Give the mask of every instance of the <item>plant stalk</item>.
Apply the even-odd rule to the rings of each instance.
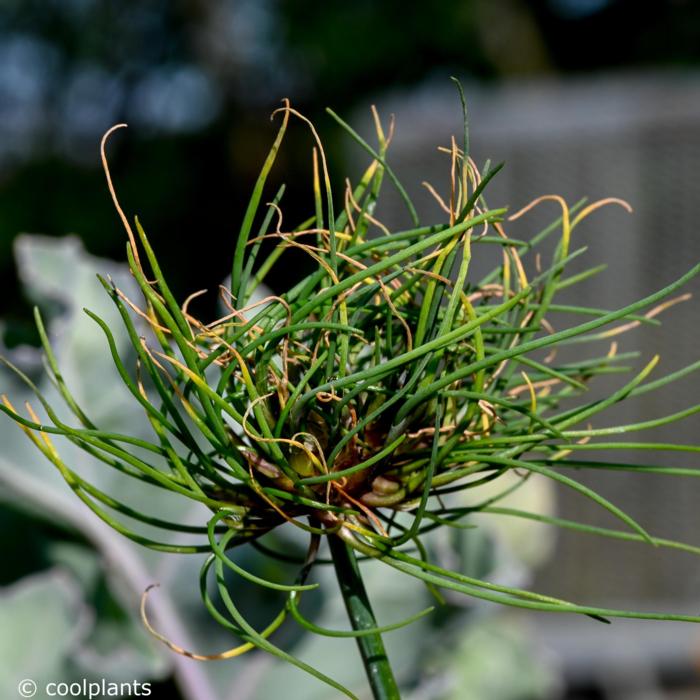
[[[337,578],[352,627],[356,632],[377,627],[376,622],[353,549],[338,536],[330,535],[328,540]],[[370,686],[375,700],[399,700],[400,696],[397,685],[380,633],[361,636],[356,638],[357,643]]]

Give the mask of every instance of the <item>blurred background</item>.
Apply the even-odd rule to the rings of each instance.
[[[127,215],[139,214],[179,299],[202,287],[213,291],[195,302],[201,315],[215,313],[216,287],[227,275],[238,226],[257,173],[276,131],[270,115],[284,97],[314,121],[326,145],[336,192],[367,160],[323,111],[329,105],[364,134],[371,135],[370,104],[397,121],[390,157],[425,221],[438,221],[440,213],[421,181],[446,188],[449,163],[435,148],[461,132],[461,110],[450,76],[462,79],[469,107],[472,151],[477,163],[506,161],[488,194],[489,205],[519,208],[539,194],[560,193],[572,204],[581,197],[623,197],[635,214],[612,208],[599,212],[577,230],[588,264],[609,263],[606,273],[574,289],[575,304],[615,308],[664,286],[700,259],[700,3],[689,0],[447,0],[440,3],[282,0],[0,0],[0,325],[4,350],[40,376],[31,306],[38,302],[50,315],[61,352],[85,395],[97,401],[99,414],[123,427],[127,422],[106,378],[103,340],[90,341],[77,309],[104,303],[91,280],[96,271],[124,275],[125,236],[110,201],[99,159],[99,138],[115,122],[130,124],[109,143],[112,174]],[[12,698],[20,669],[53,679],[93,677],[152,680],[155,697],[212,700],[277,697],[291,674],[304,698],[331,698],[323,689],[262,656],[209,666],[174,657],[146,636],[136,615],[137,595],[155,577],[170,584],[154,614],[179,642],[228,644],[191,595],[197,566],[139,552],[95,523],[11,426],[3,419],[0,423],[0,521],[5,549],[0,575],[0,682]],[[400,631],[394,645],[409,698],[492,700],[652,700],[700,697],[700,632],[694,626],[617,622],[607,627],[584,618],[503,614],[452,600],[455,623]],[[696,613],[700,610],[700,567],[690,556],[536,527],[498,525],[451,543],[471,570],[534,585],[543,592],[594,604]],[[668,477],[596,473],[579,475],[658,535],[700,544],[700,483]],[[660,351],[665,370],[679,369],[700,356],[697,300],[668,310],[662,328],[641,329],[621,338],[621,350],[642,349],[642,359]],[[286,182],[285,221],[295,226],[312,211],[310,136],[300,125],[292,125],[268,190]],[[606,423],[632,422],[678,410],[697,401],[700,385],[693,377],[605,414]],[[526,496],[543,509],[596,525],[611,522],[579,497],[544,486]],[[559,214],[544,205],[509,231],[524,239]],[[697,417],[672,430],[657,430],[647,438],[697,443]],[[391,227],[407,223],[397,198],[389,193],[377,216]],[[279,289],[305,274],[303,257],[276,271]],[[320,620],[343,619],[331,600],[319,605]],[[394,594],[378,576],[376,596],[390,607]],[[696,467],[694,459],[664,455],[668,464]],[[302,656],[324,653],[290,637]],[[2,389],[19,390],[4,373]],[[254,608],[266,604],[244,590]]]

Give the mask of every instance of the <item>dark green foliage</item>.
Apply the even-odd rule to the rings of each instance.
[[[323,538],[331,538],[332,548],[381,562],[424,581],[440,602],[439,587],[515,607],[585,614],[601,620],[612,616],[699,621],[696,617],[595,608],[470,577],[432,564],[421,537],[438,527],[461,527],[473,512],[534,519],[595,534],[697,551],[691,546],[654,538],[621,509],[566,473],[569,467],[639,470],[698,477],[699,471],[580,460],[578,451],[605,448],[699,451],[699,447],[599,440],[674,421],[700,411],[700,406],[635,425],[593,428],[588,421],[611,405],[682,378],[700,364],[651,381],[657,357],[604,399],[589,401],[584,396],[591,379],[624,371],[631,356],[604,342],[638,323],[656,323],[657,312],[681,299],[672,295],[700,271],[697,265],[677,281],[635,303],[613,311],[557,304],[557,292],[601,271],[599,266],[567,278],[566,265],[586,250],[572,248],[572,234],[581,221],[603,204],[628,205],[613,199],[569,208],[560,197],[543,197],[509,218],[512,222],[545,199],[558,204],[562,216],[528,242],[505,233],[506,209],[487,209],[481,193],[498,168],[480,170],[455,142],[445,151],[450,161],[451,187],[444,199],[435,194],[445,212],[445,222],[421,227],[409,198],[386,160],[389,136],[375,113],[377,146],[367,144],[331,111],[331,115],[370,153],[371,161],[361,180],[335,200],[322,146],[311,123],[285,103],[280,131],[255,187],[234,251],[231,286],[221,291],[227,314],[209,323],[198,319],[172,294],[141,224],[122,217],[129,237],[127,258],[144,297],[138,305],[108,280],[101,281],[120,313],[138,359],[134,368],[118,355],[110,326],[86,309],[102,330],[122,380],[152,428],[152,439],[105,432],[91,422],[64,384],[37,311],[36,318],[50,372],[78,424],[67,426],[35,388],[49,421],[41,419],[29,405],[22,416],[5,396],[3,407],[95,513],[126,536],[150,548],[181,553],[210,552],[202,571],[202,599],[213,616],[242,640],[242,645],[216,658],[232,658],[255,646],[292,662],[349,695],[349,691],[268,641],[288,613],[309,632],[359,638],[361,649],[381,649],[380,633],[412,622],[427,611],[386,627],[375,628],[368,603],[354,631],[326,630],[305,619],[299,608],[300,596],[318,585],[306,583]],[[51,438],[63,435],[112,468],[143,482],[143,487],[195,500],[212,511],[209,520],[193,527],[159,519],[157,512],[136,512],[115,493],[103,493],[63,462]],[[282,217],[283,187],[265,208],[265,183],[291,118],[303,120],[316,138],[313,216],[290,230]],[[576,491],[616,516],[623,530],[611,530],[499,506],[498,501],[532,478],[549,479]],[[254,543],[279,526],[300,528],[308,537],[308,554],[295,583],[279,583],[245,570],[226,553],[233,547]],[[255,630],[236,607],[224,570],[286,596],[279,615],[261,632]],[[385,174],[399,190],[416,225],[408,231],[389,231],[373,216]],[[288,250],[300,251],[314,262],[313,272],[279,296],[260,294],[261,284],[283,264]],[[481,281],[471,279],[470,260],[485,246],[499,246],[503,262]],[[558,362],[554,349],[572,341],[600,348],[579,362]],[[555,333],[546,319],[549,311],[567,312],[579,321]],[[480,497],[479,486],[516,475],[496,496]],[[211,566],[227,617],[211,598],[206,583]],[[543,262],[538,246],[555,235],[559,238],[552,259]],[[372,687],[378,698],[391,684],[386,669]],[[169,534],[199,535],[198,541],[173,542]],[[470,507],[449,495],[470,490]],[[164,532],[161,538],[145,533],[134,521]]]

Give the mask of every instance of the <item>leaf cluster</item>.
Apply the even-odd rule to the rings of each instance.
[[[346,693],[346,689],[267,640],[288,614],[309,631],[334,636],[358,636],[392,630],[424,615],[373,630],[345,632],[320,628],[301,614],[298,598],[316,585],[306,583],[324,537],[340,538],[362,557],[378,561],[424,581],[441,603],[440,588],[515,607],[586,614],[600,619],[615,616],[699,621],[695,617],[594,608],[470,577],[432,563],[422,537],[440,527],[466,527],[475,512],[537,520],[590,533],[696,551],[695,547],[653,537],[623,510],[566,473],[580,467],[697,476],[700,471],[616,462],[589,462],[578,457],[585,450],[699,451],[698,446],[600,440],[665,424],[700,412],[700,406],[632,425],[592,428],[589,422],[615,403],[659,388],[700,368],[700,362],[653,380],[657,357],[603,399],[586,400],[591,379],[627,371],[635,353],[619,353],[615,337],[640,324],[656,324],[658,313],[689,295],[673,296],[700,268],[635,303],[613,310],[558,304],[557,294],[603,271],[601,266],[568,275],[567,265],[586,250],[572,246],[572,235],[579,224],[602,205],[627,203],[611,199],[571,206],[558,196],[542,197],[515,214],[487,207],[483,191],[501,166],[479,168],[469,154],[466,108],[463,142],[442,149],[449,163],[450,187],[445,197],[426,185],[444,212],[444,222],[421,226],[412,203],[386,159],[392,135],[374,111],[376,146],[370,145],[334,112],[328,113],[371,157],[358,183],[347,183],[340,205],[334,198],[322,145],[312,124],[287,103],[279,110],[281,126],[255,186],[235,246],[230,285],[220,288],[226,314],[212,321],[199,320],[189,308],[197,292],[180,304],[173,296],[139,219],[133,227],[119,206],[102,149],[108,183],[128,235],[127,258],[143,297],[134,302],[108,279],[99,278],[119,312],[137,360],[133,366],[118,351],[113,329],[92,311],[85,310],[103,332],[116,369],[151,428],[151,439],[101,430],[78,403],[63,380],[38,310],[34,312],[50,375],[77,423],[65,423],[26,374],[12,367],[34,391],[48,419],[28,404],[23,416],[5,395],[1,409],[14,419],[88,507],[126,537],[156,550],[184,553],[208,552],[200,592],[212,616],[242,639],[242,645],[217,656],[195,655],[164,639],[174,650],[196,658],[230,658],[257,646],[292,662]],[[65,437],[102,462],[151,488],[199,502],[211,512],[208,522],[193,527],[133,509],[116,494],[101,491],[63,461],[51,437]],[[285,226],[281,208],[284,186],[263,206],[266,181],[291,119],[304,123],[313,135],[313,216],[290,229]],[[532,478],[549,479],[594,501],[619,519],[622,530],[612,530],[504,507],[499,502]],[[295,583],[272,582],[242,568],[229,553],[233,547],[250,543],[273,556],[285,557],[265,544],[265,536],[281,525],[297,527],[308,537],[308,554]],[[236,607],[223,575],[227,569],[261,586],[283,593],[286,599],[279,614],[264,631],[255,630]],[[313,261],[314,270],[292,288],[277,294],[260,292],[290,249],[301,251]],[[385,179],[398,189],[413,223],[409,230],[391,231],[374,214]],[[505,231],[533,207],[549,201],[561,210],[557,219],[526,242]],[[475,280],[469,263],[486,246],[497,247],[502,261],[488,274]],[[558,361],[558,348],[583,343],[596,349],[575,363]],[[517,479],[485,499],[478,489],[514,473]],[[210,596],[206,578],[212,566],[225,615]],[[576,320],[557,332],[547,318],[555,312]],[[135,522],[165,533],[151,538]],[[549,243],[555,252],[546,263],[542,253]],[[173,543],[170,533],[183,533],[186,542]]]

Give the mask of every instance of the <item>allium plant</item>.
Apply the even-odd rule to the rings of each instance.
[[[256,647],[297,665],[352,698],[352,692],[272,642],[276,630],[288,616],[310,633],[356,639],[374,698],[398,698],[399,694],[381,636],[430,612],[378,627],[357,561],[367,559],[423,581],[440,605],[440,588],[516,608],[583,614],[606,622],[611,616],[699,622],[699,617],[595,608],[471,577],[435,564],[422,538],[436,528],[465,527],[474,513],[533,519],[589,533],[700,552],[700,548],[655,538],[620,508],[567,474],[565,468],[587,466],[680,475],[698,472],[618,462],[592,463],[579,459],[580,449],[700,450],[697,446],[619,441],[621,435],[673,422],[699,412],[700,406],[636,424],[593,428],[589,421],[615,403],[661,387],[699,368],[700,362],[652,381],[656,358],[606,398],[590,401],[585,396],[590,379],[618,371],[631,354],[618,353],[615,337],[640,323],[655,323],[658,312],[689,295],[673,295],[700,270],[698,265],[672,284],[614,312],[555,303],[555,294],[600,272],[600,266],[567,276],[567,264],[586,250],[571,245],[577,225],[604,204],[629,205],[615,198],[569,207],[560,196],[542,196],[517,213],[487,208],[482,192],[499,168],[480,170],[469,156],[466,117],[463,144],[446,147],[451,187],[444,197],[428,186],[444,213],[444,222],[421,227],[413,205],[385,158],[391,137],[374,111],[377,146],[370,145],[332,111],[328,113],[371,157],[362,178],[334,202],[323,147],[312,124],[286,103],[277,113],[282,123],[253,191],[235,246],[230,286],[220,288],[226,314],[215,320],[200,320],[188,309],[195,293],[182,302],[174,298],[138,218],[134,230],[119,205],[109,173],[103,138],[102,156],[110,192],[128,235],[127,258],[143,298],[131,300],[108,279],[99,278],[118,310],[135,352],[136,366],[119,356],[111,327],[88,309],[84,310],[102,330],[117,371],[152,430],[151,439],[101,430],[77,403],[61,376],[38,310],[35,314],[50,376],[77,421],[65,424],[26,375],[12,367],[35,392],[47,418],[42,419],[29,403],[21,414],[4,395],[3,407],[97,517],[144,547],[180,554],[207,552],[199,583],[204,605],[241,643],[223,654],[202,655],[180,648],[153,629],[147,618],[145,592],[141,608],[146,626],[173,650],[201,660],[232,658]],[[190,526],[131,508],[117,493],[101,492],[62,460],[51,436],[61,436],[154,492],[154,510],[159,489],[200,503],[210,511],[209,521]],[[263,189],[291,118],[301,120],[314,135],[312,216],[288,229],[280,208],[284,186],[264,205]],[[620,520],[620,529],[608,529],[500,506],[499,501],[532,478],[554,481],[597,503]],[[253,546],[270,556],[290,560],[265,540],[279,526],[299,528],[309,545],[296,581],[270,581],[246,570],[230,556],[232,548]],[[300,612],[300,599],[319,585],[306,582],[314,566],[334,565],[352,630],[320,628]],[[262,630],[253,628],[239,608],[226,571],[282,595],[279,614]],[[291,248],[305,253],[313,270],[291,288],[259,298],[260,289]],[[373,215],[385,178],[397,188],[414,222],[409,230],[391,231]],[[505,227],[545,201],[557,205],[561,215],[528,242],[511,237]],[[503,261],[480,281],[470,271],[470,261],[485,246],[498,246]],[[598,348],[579,361],[560,363],[554,350],[572,342]],[[547,318],[548,312],[565,312],[580,321],[555,333]],[[200,535],[198,543],[173,544],[172,534]],[[146,537],[134,522],[164,531],[161,539]],[[480,487],[501,480],[508,485],[486,496]],[[545,261],[539,247],[546,241],[555,252]]]

